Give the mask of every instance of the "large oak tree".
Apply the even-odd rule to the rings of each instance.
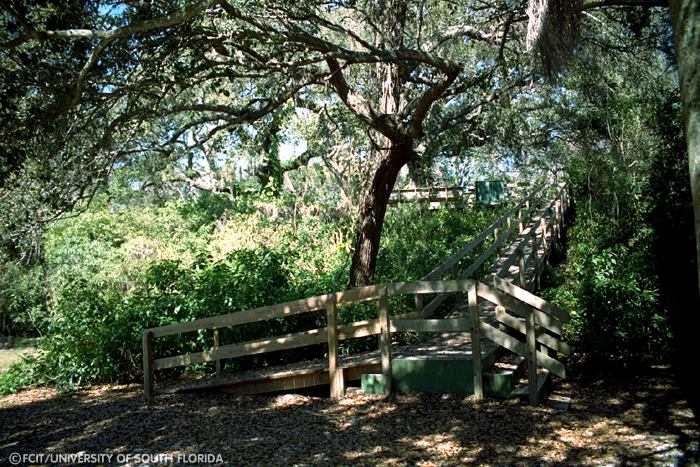
[[[70,208],[93,192],[95,182],[104,179],[114,166],[136,157],[178,158],[195,147],[235,144],[252,137],[259,139],[262,159],[271,165],[258,173],[268,177],[281,166],[269,152],[282,115],[302,108],[323,113],[329,106],[341,105],[365,132],[369,144],[362,161],[373,170],[360,202],[350,286],[372,282],[388,198],[401,169],[446,150],[443,136],[450,132],[470,135],[488,106],[534,79],[523,61],[527,2],[471,0],[432,2],[426,0],[334,1],[239,1],[235,0],[127,2],[70,1],[27,4],[15,0],[3,3],[1,49],[10,91],[3,99],[14,106],[12,115],[22,115],[24,134],[10,138],[24,143],[3,150],[4,167],[20,167],[38,183],[53,182],[45,194],[46,218]],[[693,52],[698,36],[691,27],[686,35],[678,34],[679,63],[687,112],[689,141],[693,140],[693,101]],[[676,31],[682,31],[698,13],[691,0],[673,2]],[[615,5],[659,5],[658,1],[622,0],[572,4],[584,9]],[[11,177],[0,167],[2,183],[12,183]],[[299,165],[318,153],[306,152]],[[691,150],[691,162],[697,159],[697,148]],[[698,171],[692,171],[696,194]],[[467,138],[460,144],[474,144]]]
[[[277,2],[273,1],[244,2],[221,0],[199,2],[152,2],[147,5],[129,2],[71,2],[73,10],[84,12],[62,27],[46,19],[57,17],[52,11],[11,1],[3,6],[6,29],[2,46],[4,56],[25,77],[24,96],[40,95],[62,107],[63,140],[83,143],[48,146],[49,151],[60,152],[63,166],[81,166],[74,152],[79,151],[91,173],[108,174],[110,167],[134,154],[172,154],[197,135],[197,144],[204,144],[226,132],[232,142],[249,134],[262,135],[275,133],[276,115],[296,107],[318,112],[339,101],[364,128],[371,143],[365,157],[374,170],[360,203],[350,286],[372,281],[388,198],[401,168],[439,149],[440,134],[462,125],[474,125],[484,108],[498,96],[524,83],[526,76],[514,58],[521,49],[519,35],[512,35],[515,16],[524,14],[524,4],[514,9],[510,3],[469,0],[446,3],[417,0]],[[33,81],[29,75],[50,65],[61,70],[59,86]],[[25,56],[54,47],[50,60],[30,63]],[[64,196],[65,205],[71,206],[84,195],[81,190]],[[57,174],[54,166],[45,170]]]

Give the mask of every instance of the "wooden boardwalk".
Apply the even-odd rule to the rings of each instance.
[[[539,188],[525,198],[483,232],[423,278],[423,282],[367,287],[273,306],[144,331],[144,366],[146,395],[152,394],[153,370],[207,361],[219,363],[221,359],[329,342],[329,358],[227,374],[167,388],[161,392],[211,390],[247,394],[294,390],[311,386],[331,385],[331,394],[339,398],[347,383],[360,380],[365,374],[383,374],[391,391],[391,363],[409,360],[434,361],[469,360],[474,367],[474,388],[481,386],[481,373],[496,361],[504,347],[525,352],[518,342],[511,341],[497,329],[499,321],[525,331],[526,324],[507,311],[519,310],[522,315],[535,315],[534,307],[517,303],[502,294],[511,283],[521,287],[509,291],[515,296],[537,288],[545,263],[560,233],[568,203],[565,188],[557,187],[555,191]],[[242,344],[222,345],[217,340],[218,328],[326,308],[329,325],[316,330]],[[155,359],[152,353],[152,338],[207,328],[214,330],[215,347],[205,352]],[[336,307],[343,304],[378,299],[379,319],[346,325],[336,325]],[[371,335],[379,335],[380,349],[347,356],[338,355],[338,340]],[[382,294],[415,294],[416,311],[402,316],[388,316],[388,298],[382,298]],[[407,330],[428,332],[421,345],[391,347],[391,332]],[[453,292],[466,292],[470,291],[469,300],[457,301],[445,319],[429,319]],[[532,365],[536,369],[537,363],[554,365],[534,347],[546,339],[541,334],[532,337],[532,359],[544,359]],[[480,270],[483,274],[480,285],[469,279]],[[478,258],[466,264],[466,258],[478,252]],[[473,351],[478,351],[481,358],[473,359]],[[424,303],[424,297],[436,297],[428,303]],[[552,345],[560,349],[565,345],[557,342]],[[547,326],[545,322],[538,322],[536,327]]]

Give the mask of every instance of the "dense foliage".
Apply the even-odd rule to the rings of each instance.
[[[142,329],[243,310],[344,289],[347,279],[351,228],[340,223],[330,223],[309,215],[295,225],[244,209],[238,213],[225,197],[210,196],[183,202],[169,202],[162,206],[116,207],[104,196],[81,216],[60,221],[47,231],[45,242],[45,262],[20,276],[24,281],[10,282],[14,269],[3,275],[8,281],[2,291],[11,293],[13,306],[8,311],[18,333],[43,333],[41,352],[27,368],[4,375],[1,384],[5,392],[26,384],[43,382],[66,388],[97,382],[131,381],[141,376],[141,333]],[[380,260],[380,281],[410,280],[421,277],[494,220],[501,209],[474,207],[465,210],[443,209],[432,211],[416,205],[399,205],[390,212]],[[305,315],[224,329],[221,342],[236,343],[322,326],[325,316]],[[212,334],[199,333],[157,340],[155,352],[161,355],[171,355],[212,347]],[[323,356],[324,348],[310,348],[230,361],[227,365],[236,368]],[[348,322],[376,317],[376,304],[340,307],[340,320]],[[349,351],[377,346],[375,341],[345,341],[342,350]],[[282,200],[276,206],[266,201],[267,209],[286,209]],[[8,262],[13,269],[21,266]]]
[[[565,166],[570,179],[577,221],[568,231],[567,261],[559,271],[553,271],[550,284],[556,287],[545,294],[572,312],[574,317],[569,337],[577,346],[579,354],[587,360],[637,363],[667,361],[674,347],[672,337],[686,334],[678,320],[688,325],[688,313],[697,297],[694,283],[694,261],[691,255],[679,255],[679,251],[691,251],[694,244],[686,152],[682,135],[682,114],[674,77],[661,74],[668,65],[666,57],[651,50],[637,56],[635,60],[623,60],[611,54],[597,57],[601,65],[595,78],[583,74],[575,95],[570,96],[569,106],[575,107],[575,118],[570,120],[577,138],[560,144],[568,153]]]

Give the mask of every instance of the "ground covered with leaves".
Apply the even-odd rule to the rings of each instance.
[[[698,464],[700,457],[700,430],[688,403],[667,369],[659,368],[635,374],[620,373],[576,378],[557,387],[572,396],[572,405],[566,413],[550,406],[532,407],[517,402],[446,395],[398,395],[388,401],[353,390],[341,402],[310,395],[247,396],[200,394],[160,395],[147,404],[137,386],[99,386],[61,396],[50,389],[32,389],[0,400],[0,464],[7,463],[12,453],[99,453],[173,456],[195,454],[213,454],[224,465],[451,465],[467,463],[494,464],[605,464],[638,463],[668,465]]]

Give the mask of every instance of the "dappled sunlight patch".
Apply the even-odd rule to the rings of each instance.
[[[285,394],[278,396],[274,397],[267,406],[266,408],[273,409],[288,408],[305,406],[313,404],[313,399],[309,397],[296,394]]]
[[[453,458],[459,455],[462,451],[462,447],[459,442],[449,435],[439,434],[425,436],[412,442],[414,448],[424,451],[427,454],[432,458],[445,459]],[[412,440],[401,440],[408,443]]]
[[[36,388],[9,395],[3,398],[0,398],[0,410],[6,408],[24,405],[57,397],[60,394],[54,388]]]
[[[225,464],[264,465],[397,465],[530,464],[584,464],[655,463],[667,465],[697,461],[700,436],[691,411],[669,380],[670,389],[640,399],[633,390],[640,385],[640,378],[620,375],[613,386],[598,386],[577,380],[567,384],[574,402],[570,411],[563,413],[548,407],[530,407],[515,401],[421,394],[398,394],[386,400],[379,396],[367,396],[350,387],[347,397],[339,400],[291,394],[275,396],[239,396],[213,393],[157,395],[147,404],[138,386],[100,386],[61,396],[50,390],[33,390],[0,400],[0,459],[14,451],[28,452],[54,450],[75,452],[182,453],[221,453]],[[650,388],[658,377],[644,378]]]
[[[113,401],[115,397],[120,396],[124,398],[142,398],[142,386],[134,384],[132,385],[105,385],[93,386],[80,391],[80,399],[82,404],[92,404],[103,403]]]

